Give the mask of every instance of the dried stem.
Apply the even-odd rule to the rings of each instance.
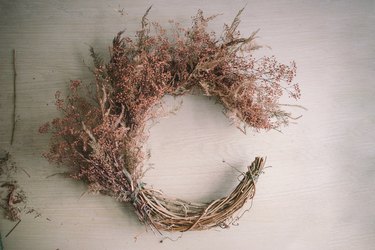
[[[21,167],[20,169],[30,178],[31,178],[30,174],[23,168]]]
[[[12,228],[5,236],[5,238],[9,236],[15,229],[20,223],[21,221],[20,219]]]
[[[13,145],[14,136],[15,132],[16,120],[16,80],[17,76],[16,65],[16,51],[17,50],[13,49],[13,87],[13,104],[12,121],[12,128],[11,139],[10,144]]]

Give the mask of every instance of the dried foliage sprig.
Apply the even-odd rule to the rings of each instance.
[[[217,38],[215,34],[207,31],[207,25],[215,16],[205,17],[200,10],[192,19],[192,26],[186,29],[171,20],[172,29],[167,31],[158,24],[149,22],[147,18],[149,8],[142,19],[141,26],[134,39],[123,35],[123,31],[117,34],[110,49],[110,61],[105,64],[102,58],[91,48],[91,54],[94,60],[95,94],[85,93],[79,80],[71,81],[69,97],[62,99],[60,92],[56,92],[56,105],[65,115],[61,118],[57,118],[41,127],[40,132],[46,132],[52,128],[51,148],[46,157],[53,162],[66,165],[71,167],[71,177],[87,182],[91,191],[104,193],[115,197],[120,201],[129,202],[133,204],[139,219],[157,231],[175,231],[202,230],[217,226],[227,227],[233,219],[233,214],[254,196],[256,181],[262,170],[265,160],[258,157],[248,168],[241,181],[232,193],[226,197],[207,203],[193,203],[168,197],[159,191],[151,189],[142,182],[143,164],[145,157],[143,146],[148,136],[146,128],[147,121],[158,116],[158,109],[161,105],[161,99],[166,95],[176,96],[191,93],[198,93],[216,98],[224,107],[226,115],[244,132],[246,127],[269,130],[288,124],[291,115],[284,111],[278,103],[279,98],[286,93],[292,98],[298,99],[300,95],[299,85],[292,83],[296,73],[296,66],[294,62],[289,65],[281,64],[273,57],[254,58],[252,52],[259,48],[254,41],[257,31],[247,37],[242,37],[237,29],[240,22],[241,10],[230,25],[225,25],[221,37]]]
[[[11,155],[6,151],[0,148],[0,210],[2,210],[5,218],[13,221],[17,221],[21,219],[21,213],[25,210],[26,206],[26,195],[25,193],[15,179],[15,175],[19,169],[11,158]]]

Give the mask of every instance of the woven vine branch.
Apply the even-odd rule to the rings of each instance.
[[[296,66],[294,62],[289,65],[281,64],[273,57],[254,58],[252,52],[261,47],[255,44],[256,32],[243,38],[237,30],[240,20],[241,9],[231,25],[224,25],[223,33],[218,37],[213,33],[207,31],[207,25],[215,16],[205,17],[201,10],[192,19],[192,26],[186,29],[176,22],[171,21],[171,29],[166,30],[156,23],[149,23],[147,16],[149,8],[142,19],[141,27],[134,38],[127,37],[121,32],[114,38],[110,53],[110,60],[107,64],[91,47],[91,54],[94,60],[94,82],[83,89],[81,81],[75,80],[70,83],[70,94],[62,99],[60,91],[56,93],[56,107],[63,112],[63,117],[57,118],[41,127],[40,132],[52,132],[50,151],[44,155],[51,161],[71,167],[70,177],[88,182],[89,190],[113,196],[119,201],[132,203],[139,219],[156,231],[174,231],[203,230],[217,226],[226,227],[237,218],[233,215],[255,194],[255,184],[264,166],[265,159],[258,156],[248,168],[238,186],[226,197],[206,203],[193,203],[166,196],[160,191],[152,189],[142,182],[144,161],[146,157],[143,146],[148,137],[147,122],[161,116],[162,98],[166,95],[177,96],[192,93],[213,97],[222,105],[228,118],[245,133],[247,128],[271,130],[287,124],[292,117],[290,113],[284,111],[278,101],[283,94],[295,99],[300,97],[299,85],[292,82],[296,72]]]

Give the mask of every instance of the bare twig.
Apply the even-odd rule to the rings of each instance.
[[[4,249],[2,241],[2,236],[0,232],[0,250],[3,250]]]
[[[244,173],[239,170],[235,167],[230,164],[224,160],[221,162],[225,163],[230,167],[242,175],[244,175]]]
[[[23,168],[21,166],[21,170],[30,178],[31,178],[30,174]]]
[[[173,238],[166,236],[162,237],[164,238],[162,239],[158,242],[162,243],[166,240],[170,240],[170,241],[174,242],[180,239],[181,237],[182,239],[183,234],[181,233],[177,238]]]
[[[16,67],[16,51],[17,50],[13,49],[13,105],[12,122],[12,128],[11,139],[10,143],[12,146],[14,139],[15,128],[16,122],[16,80],[17,76]]]
[[[44,178],[48,178],[58,175],[60,175],[66,176],[70,173],[67,172],[58,172],[60,173],[55,173],[47,176]]]
[[[9,236],[15,229],[20,223],[21,221],[20,219],[13,227],[5,236],[5,238]]]
[[[305,107],[301,105],[286,104],[277,104],[280,106],[294,107],[303,109],[307,111],[309,110]]]

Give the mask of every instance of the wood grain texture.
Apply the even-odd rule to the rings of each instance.
[[[27,170],[31,178],[20,172],[18,178],[29,196],[29,205],[43,213],[41,218],[26,216],[10,236],[2,240],[6,249],[246,249],[373,249],[375,244],[375,84],[375,1],[295,1],[289,0],[275,1],[180,1],[119,1],[0,0],[0,146],[11,151],[18,166]],[[87,189],[83,184],[57,176],[46,178],[49,174],[64,171],[48,164],[40,155],[48,146],[48,137],[39,135],[37,129],[41,123],[58,115],[53,105],[55,91],[67,89],[69,79],[80,79],[89,82],[92,78],[86,66],[91,64],[87,45],[92,45],[104,54],[115,33],[125,28],[132,33],[139,27],[140,18],[149,5],[154,4],[149,18],[166,25],[169,18],[190,25],[189,19],[200,8],[209,14],[222,13],[210,26],[212,30],[220,31],[223,22],[228,22],[247,3],[240,28],[246,35],[261,27],[259,43],[272,46],[272,50],[265,49],[259,53],[274,54],[283,62],[296,60],[298,68],[297,77],[303,91],[301,103],[310,111],[293,110],[305,116],[296,124],[284,129],[283,134],[273,131],[266,133],[250,133],[246,136],[230,125],[221,112],[222,108],[207,98],[196,96],[186,96],[182,107],[176,115],[161,119],[150,131],[151,135],[148,145],[152,156],[147,163],[155,168],[147,173],[146,182],[172,195],[200,201],[219,197],[227,193],[237,182],[237,172],[223,163],[222,159],[241,170],[257,155],[268,157],[268,165],[272,166],[260,178],[252,210],[240,220],[240,226],[234,226],[227,230],[213,230],[206,232],[187,232],[176,242],[165,240],[163,244],[137,221],[130,206],[118,203],[109,197],[82,194]],[[17,121],[13,148],[9,147],[12,111],[12,48],[17,50]],[[0,233],[4,236],[15,224],[0,218]],[[173,106],[177,101],[166,97],[166,102]],[[124,9],[125,14],[121,15],[118,10]]]

